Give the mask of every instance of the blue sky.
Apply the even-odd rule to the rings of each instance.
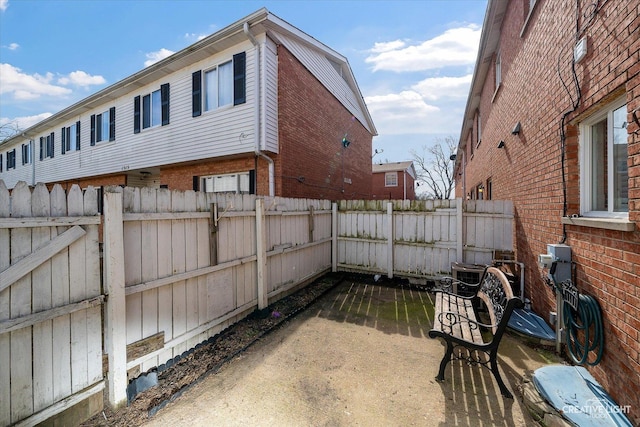
[[[263,7],[347,57],[379,133],[373,142],[373,149],[383,150],[374,160],[401,161],[411,159],[410,149],[418,150],[448,136],[458,139],[474,66],[487,0],[365,1],[290,1],[132,0],[0,0],[0,124],[13,123],[24,129],[99,90],[122,79]]]

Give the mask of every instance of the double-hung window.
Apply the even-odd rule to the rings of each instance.
[[[54,138],[54,132],[50,132],[52,133],[46,136],[40,137],[40,160],[44,160],[46,158],[54,158],[54,149],[55,145]]]
[[[29,142],[27,143],[22,145],[22,165],[31,164],[32,162],[32,144],[33,143]]]
[[[397,172],[386,172],[385,175],[385,187],[394,187],[398,186],[398,176]]]
[[[61,129],[62,147],[62,154],[72,151],[80,150],[80,120],[68,127],[64,127]]]
[[[136,96],[134,99],[134,133],[139,133],[141,129],[146,129],[151,127],[168,125],[170,121],[169,118],[169,83],[161,85],[160,89],[142,96]]]
[[[90,145],[94,146],[96,142],[107,141],[115,141],[115,107],[111,107],[110,109],[99,114],[95,114],[91,116],[91,136]]]
[[[246,102],[246,53],[242,52],[233,56],[231,60],[222,62],[208,69],[195,71],[192,75],[192,116],[196,117],[201,115],[203,111],[211,111],[225,106],[242,104]]]
[[[585,216],[619,218],[628,218],[628,201],[629,193],[627,135],[626,127],[627,107],[624,97],[610,104],[606,108],[584,121],[580,126],[581,148],[581,213]]]

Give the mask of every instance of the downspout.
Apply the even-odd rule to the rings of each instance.
[[[407,173],[405,169],[403,172],[403,200],[407,200],[407,182],[406,175]]]
[[[268,162],[268,166],[269,196],[273,197],[275,194],[274,175],[275,177],[274,162],[271,158],[261,151],[261,142],[264,138],[263,132],[263,128],[265,124],[263,120],[261,125],[261,114],[264,109],[262,103],[264,95],[261,91],[265,88],[261,81],[264,77],[261,67],[261,52],[260,45],[250,30],[248,22],[245,22],[243,26],[243,32],[255,47],[254,53],[255,59],[256,76],[255,81],[255,100],[254,117],[255,139],[255,148],[254,146],[255,155],[262,158]],[[257,169],[256,174],[257,177]]]

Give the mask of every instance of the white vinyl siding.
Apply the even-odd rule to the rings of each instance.
[[[267,39],[266,43],[266,47],[263,51],[266,75],[265,82],[265,108],[263,112],[263,118],[265,125],[265,133],[261,149],[275,153],[279,153],[278,138],[278,69],[277,46],[271,39]]]
[[[19,158],[16,167],[9,173],[3,172],[0,177],[10,189],[20,180],[28,182],[52,182],[112,173],[126,172],[131,170],[236,154],[253,153],[255,149],[254,115],[255,101],[255,57],[252,44],[248,41],[169,75],[137,89],[73,118],[81,122],[81,150],[62,156],[58,147],[55,159],[48,161],[38,161],[39,151],[35,151],[35,178],[31,166],[22,166]],[[209,112],[193,119],[191,105],[191,76],[194,71],[207,69],[242,51],[246,51],[246,103]],[[150,94],[164,83],[171,83],[171,125],[153,127],[134,135],[134,97],[140,94]],[[107,123],[111,106],[116,108],[115,131],[116,141],[108,142],[108,122],[106,140],[90,146],[91,132],[90,117],[106,112]],[[40,137],[55,131],[55,145],[59,147],[60,142],[59,133],[62,126],[68,125],[69,121],[62,123],[55,123],[48,132],[41,132]],[[17,152],[25,141],[20,141]],[[39,150],[37,139],[35,150]]]

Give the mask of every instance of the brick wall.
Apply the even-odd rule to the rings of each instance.
[[[280,151],[276,168],[276,193],[286,197],[302,197],[332,199],[354,199],[369,198],[371,194],[371,162],[372,136],[316,78],[283,46],[278,46],[278,79],[279,129]],[[351,143],[347,148],[343,147],[342,140],[345,135]]]
[[[549,311],[555,310],[555,295],[543,281],[544,273],[537,265],[537,254],[547,253],[546,244],[562,242],[566,231],[566,242],[571,248],[577,271],[577,285],[581,292],[594,295],[604,312],[605,350],[601,364],[589,369],[620,405],[630,405],[633,423],[640,423],[640,257],[640,136],[632,114],[640,105],[640,7],[637,2],[599,2],[597,14],[590,19],[586,2],[579,2],[581,10],[576,14],[576,3],[557,0],[545,0],[537,2],[526,29],[522,32],[526,15],[522,2],[510,2],[501,29],[502,84],[496,92],[493,72],[488,73],[483,89],[479,108],[482,120],[482,141],[472,154],[467,143],[466,193],[477,183],[492,179],[494,199],[509,199],[514,201],[516,217],[515,241],[518,260],[526,264],[526,296],[532,300],[534,310],[547,319]],[[562,225],[563,203],[561,124],[563,114],[575,108],[565,119],[565,169],[568,215],[580,212],[579,124],[609,101],[626,93],[628,115],[629,219],[635,222],[636,230],[632,232],[613,231],[600,228]],[[576,16],[588,39],[588,55],[576,66],[581,98],[572,84],[571,61],[575,42]],[[511,130],[518,121],[522,123],[520,135],[512,135]],[[462,183],[459,175],[456,194],[462,195]],[[503,149],[496,148],[500,140],[506,141]],[[563,85],[563,80],[569,89],[568,94]]]

